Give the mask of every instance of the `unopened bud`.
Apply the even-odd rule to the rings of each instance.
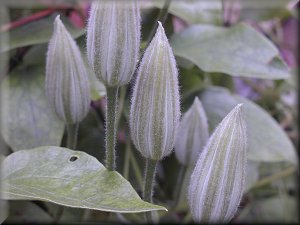
[[[201,222],[210,223],[214,222],[223,223],[230,221],[236,212],[242,197],[245,180],[246,154],[246,129],[241,106],[243,105],[239,104],[225,117],[215,130],[197,161],[196,166],[192,174],[188,194],[190,208],[193,219],[197,222]]]
[[[177,158],[180,163],[187,166],[195,164],[198,158],[199,154],[203,149],[209,137],[207,117],[202,105],[198,97],[197,96],[194,100],[193,104],[183,116],[179,126],[175,146],[175,153]]]
[[[171,153],[175,143],[176,133],[179,121],[180,113],[179,91],[178,82],[178,73],[174,56],[160,21],[155,35],[145,52],[138,72],[133,93],[130,114],[130,120],[131,136],[134,144],[144,157],[156,160],[161,159]]]
[[[107,86],[119,86],[127,84],[130,80],[135,70],[137,64],[140,44],[140,14],[138,4],[136,0],[124,1],[110,0],[112,1],[94,1],[91,6],[90,16],[89,16],[87,32],[87,54],[89,63],[98,78]]]
[[[56,112],[60,118],[68,124],[73,124],[81,121],[85,117],[89,110],[90,98],[88,75],[78,47],[73,39],[62,23],[59,16],[57,16],[54,23],[54,30],[53,35],[49,43],[48,48],[46,64],[46,78],[45,82],[46,94],[50,105]]]

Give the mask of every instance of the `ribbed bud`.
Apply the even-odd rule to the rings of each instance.
[[[246,129],[242,111],[242,104],[239,104],[225,117],[215,130],[197,161],[196,166],[192,174],[188,194],[189,204],[193,218],[196,222],[206,222],[210,223],[215,222],[224,223],[230,221],[236,212],[242,196],[244,187],[245,179],[246,155]]]
[[[119,86],[127,84],[130,80],[135,70],[137,64],[140,44],[140,13],[137,1],[133,0],[128,1],[122,0],[118,0],[103,1],[97,0],[92,3],[88,22],[87,35],[87,54],[89,63],[98,78],[107,86]]]
[[[155,35],[145,52],[139,68],[138,73],[133,92],[131,109],[130,114],[130,120],[131,136],[134,144],[144,157],[156,160],[161,159],[171,153],[175,143],[176,133],[180,115],[179,89],[178,84],[178,73],[174,56],[160,21]]]
[[[54,30],[53,35],[49,43],[48,48],[46,64],[46,82],[45,80],[46,95],[51,106],[56,112],[60,118],[68,124],[73,124],[81,121],[85,117],[89,110],[90,98],[90,94],[88,76],[83,60],[82,61],[80,50],[62,23],[59,16],[57,16],[54,23]]]
[[[178,129],[177,136],[175,144],[175,153],[177,158],[180,163],[187,166],[195,164],[198,158],[199,154],[203,149],[209,137],[208,124],[206,114],[200,101],[198,97],[196,97],[192,105],[188,110],[183,116]]]

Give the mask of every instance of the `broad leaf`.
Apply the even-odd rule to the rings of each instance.
[[[50,107],[44,93],[44,69],[41,67],[22,67],[17,69],[11,74],[3,80],[1,87],[2,94],[1,109],[2,116],[1,119],[1,132],[7,144],[15,151],[22,149],[32,148],[45,145],[53,145],[60,146],[61,141],[64,130],[64,123],[60,120],[57,117]]]
[[[295,197],[292,197],[285,194],[281,194],[281,195],[264,199],[256,200],[249,203],[238,216],[235,220],[235,222],[240,223],[240,222],[245,223],[273,223],[271,222],[278,223],[295,223],[299,222],[298,219],[297,201]]]
[[[201,69],[206,72],[218,72],[228,74],[234,76],[239,76],[270,79],[279,79],[288,78],[290,75],[287,67],[279,57],[278,51],[274,45],[261,34],[246,24],[239,24],[231,28],[226,28],[209,25],[193,25],[181,32],[172,36],[170,41],[175,55],[189,60],[195,64]]]
[[[52,35],[53,31],[53,23],[55,18],[57,15],[55,12],[55,14],[29,23],[13,29],[9,32],[9,44],[1,47],[0,52],[3,52],[20,47],[48,42]],[[76,28],[69,22],[65,16],[61,15],[61,18],[64,24],[73,37],[76,38],[84,34],[84,29],[80,29]],[[0,40],[2,35],[6,35],[0,32]]]
[[[209,23],[220,24],[222,20],[222,4],[221,0],[208,1],[190,0],[186,0],[184,1],[171,1],[170,7],[169,8],[169,12],[174,15],[182,19],[186,22],[190,24],[203,23]],[[163,7],[165,1],[151,1],[151,3],[155,6],[159,8]]]
[[[69,207],[86,208],[111,212],[120,212],[124,213],[141,212],[155,210],[166,210],[165,208],[142,201],[129,182],[118,173],[109,171],[95,158],[81,151],[73,151],[65,148],[57,147],[45,146],[34,149],[18,151],[8,156],[3,163],[3,176],[1,182],[3,182],[3,195],[4,199],[16,200],[25,199],[31,199],[48,201]]]
[[[247,161],[246,171],[245,186],[244,193],[246,193],[252,188],[259,178],[259,165],[260,163],[256,161],[248,160]]]
[[[279,125],[266,111],[256,104],[249,100],[237,95],[230,94],[227,89],[214,87],[201,92],[200,97],[207,115],[210,129],[213,130],[218,124],[228,113],[235,106],[239,103],[244,103],[245,120],[247,129],[248,145],[248,158],[255,161],[275,162],[284,161],[289,161],[293,163],[297,162],[296,152],[292,143],[286,134]]]

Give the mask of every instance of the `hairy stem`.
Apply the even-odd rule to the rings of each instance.
[[[111,171],[115,170],[115,155],[116,135],[116,125],[118,105],[118,87],[106,87],[107,94],[106,119],[106,168]]]
[[[187,166],[183,165],[181,165],[179,173],[176,184],[175,190],[173,194],[174,199],[175,199],[173,207],[173,208],[175,211],[177,207],[180,202],[181,197],[183,193],[182,192],[184,187],[182,186],[185,184],[184,182],[187,171]]]
[[[77,123],[73,124],[69,124],[65,125],[67,126],[67,148],[74,150],[76,149],[77,143],[77,137],[79,124]]]
[[[153,190],[155,182],[156,169],[158,161],[157,160],[147,159],[146,158],[145,176],[144,188],[143,195],[143,199],[148,202],[152,203],[153,202],[152,197]],[[150,212],[146,212],[145,216],[148,223],[152,223],[152,213]]]

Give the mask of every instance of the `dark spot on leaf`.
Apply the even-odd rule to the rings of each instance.
[[[71,162],[73,162],[77,160],[79,158],[77,156],[73,156],[68,160]]]

